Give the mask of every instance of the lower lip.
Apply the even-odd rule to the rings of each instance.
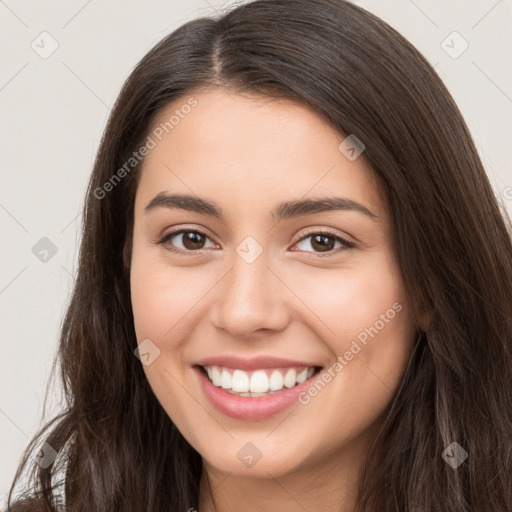
[[[200,367],[192,367],[198,376],[204,393],[216,409],[225,415],[233,418],[247,420],[260,420],[268,418],[286,410],[298,401],[298,395],[309,387],[312,381],[317,378],[318,374],[317,372],[304,382],[292,388],[279,391],[267,396],[259,397],[243,397],[229,393],[222,388],[214,385],[203,372]]]

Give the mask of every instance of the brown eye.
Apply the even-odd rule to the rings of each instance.
[[[346,249],[355,247],[354,243],[350,242],[339,236],[329,232],[315,232],[317,233],[312,233],[304,237],[296,244],[300,250],[307,252],[323,253],[327,256],[332,255],[327,253],[336,254],[339,250],[344,248]],[[308,245],[312,250],[308,250]],[[300,247],[301,243],[303,247]]]
[[[196,230],[181,230],[165,235],[159,242],[160,244],[167,245],[169,250],[178,253],[192,253],[195,251],[199,251],[205,248],[205,243],[210,239],[206,234]],[[212,242],[211,248],[215,246]]]

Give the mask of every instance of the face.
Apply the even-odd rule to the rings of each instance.
[[[416,330],[391,243],[391,227],[385,202],[364,154],[338,149],[344,138],[313,112],[294,102],[242,95],[222,90],[213,90],[175,100],[157,119],[136,192],[131,270],[131,296],[137,337],[147,378],[161,405],[190,444],[201,454],[207,467],[234,474],[260,476],[289,474],[300,469],[326,467],[327,461],[354,460],[367,449],[402,378]],[[161,128],[174,115],[173,127]]]

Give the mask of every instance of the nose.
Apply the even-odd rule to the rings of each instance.
[[[250,264],[236,254],[233,260],[233,266],[217,286],[215,296],[212,302],[212,321],[216,328],[226,331],[235,338],[252,339],[260,337],[267,337],[271,334],[285,329],[290,320],[290,309],[287,301],[292,294],[269,266],[267,259],[262,255]]]

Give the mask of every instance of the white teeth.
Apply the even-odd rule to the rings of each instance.
[[[295,368],[267,370],[262,369],[248,372],[239,369],[229,370],[227,368],[216,366],[205,366],[204,368],[210,380],[215,386],[220,387],[230,392],[252,397],[261,396],[281,390],[284,388],[291,388],[306,381],[314,374],[316,368],[312,367],[295,369]]]
[[[269,386],[270,390],[274,391],[282,389],[284,384],[283,383],[283,376],[281,372],[277,370],[274,370],[271,375],[269,381]]]
[[[295,370],[291,368],[287,372],[284,378],[284,385],[288,388],[295,386],[297,379],[296,380],[297,375]]]
[[[229,372],[225,369],[222,370],[221,379],[221,387],[224,389],[231,389],[232,385],[232,378],[230,372]]]
[[[211,377],[209,373],[209,375],[212,382],[215,386],[221,386],[222,376],[221,372],[220,372],[218,367],[214,366],[209,368],[211,368]]]
[[[304,370],[300,371],[297,375],[296,379],[297,383],[303,383],[307,378],[308,370],[306,367]]]
[[[249,392],[249,378],[246,372],[237,369],[233,372],[231,389],[236,392]]]
[[[250,391],[257,393],[265,393],[269,391],[269,378],[264,370],[258,370],[253,373],[250,380]]]

